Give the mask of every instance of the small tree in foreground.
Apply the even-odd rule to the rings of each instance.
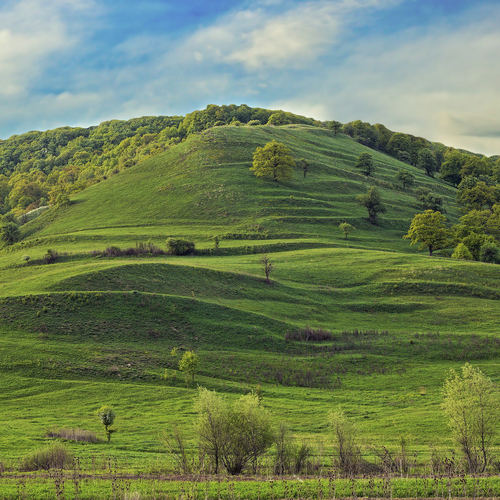
[[[197,428],[200,450],[212,460],[216,475],[222,464],[229,474],[240,474],[249,464],[256,471],[258,458],[263,455],[271,445],[273,441],[273,434],[267,411],[261,406],[258,396],[254,393],[243,396],[231,407],[226,402],[224,398],[213,391],[200,388],[195,403],[195,410],[198,414]]]
[[[267,284],[271,284],[271,282],[269,278],[270,274],[274,271],[274,266],[270,258],[267,254],[263,254],[260,260],[260,261],[263,267],[262,268],[265,274],[266,278],[266,282]]]
[[[344,234],[345,239],[347,240],[348,238],[348,234],[356,229],[355,228],[355,227],[348,223],[346,222],[342,222],[344,223],[339,224],[339,228]]]
[[[179,362],[179,370],[185,373],[186,377],[186,384],[188,375],[191,375],[191,380],[194,385],[194,376],[198,369],[199,361],[198,355],[197,355],[192,351],[186,351],[183,355]]]
[[[412,221],[407,234],[402,237],[405,239],[411,239],[411,245],[421,242],[420,250],[429,248],[429,256],[432,256],[434,251],[445,248],[451,245],[451,231],[445,227],[446,218],[439,211],[427,210],[422,214],[416,214]]]
[[[365,207],[367,209],[370,223],[376,224],[377,218],[378,213],[386,213],[386,208],[382,201],[379,193],[375,186],[371,186],[373,187],[368,188],[367,193],[363,195],[358,195],[357,198],[358,203]]]
[[[330,411],[328,415],[328,419],[333,432],[335,453],[334,462],[341,472],[347,475],[354,474],[359,470],[360,456],[360,449],[356,442],[356,436],[357,430],[353,423],[349,421],[344,412],[339,409],[335,411]]]
[[[115,417],[115,413],[111,406],[103,406],[98,409],[96,413],[104,427],[108,442],[109,442],[111,438],[111,434],[115,432],[115,430],[110,428],[113,424]]]
[[[449,420],[449,424],[452,430],[454,439],[459,446],[467,462],[469,473],[480,473],[484,472],[490,460],[490,448],[497,430],[499,416],[499,405],[494,393],[494,387],[490,379],[486,378],[480,370],[467,363],[462,367],[462,374],[450,370],[443,387],[444,402],[441,407]]]

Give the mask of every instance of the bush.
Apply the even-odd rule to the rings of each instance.
[[[500,248],[496,245],[492,243],[488,243],[480,247],[479,260],[482,262],[500,264]]]
[[[184,239],[178,239],[170,238],[166,241],[167,253],[170,255],[183,255],[194,254],[195,250],[195,243]]]
[[[16,242],[22,237],[17,224],[13,222],[4,222],[0,227],[0,240],[9,245],[10,245]]]
[[[261,125],[261,124],[260,120],[251,120],[246,124],[249,126],[256,126]]]
[[[474,260],[473,256],[469,250],[465,245],[464,243],[459,243],[455,249],[455,250],[452,255],[452,258],[457,259],[470,260]]]
[[[58,258],[59,256],[58,252],[54,250],[48,249],[47,252],[44,257],[44,261],[46,264],[50,264],[55,262]]]
[[[46,437],[53,438],[59,438],[67,440],[72,440],[76,442],[97,442],[98,440],[95,432],[77,428],[63,428],[61,429],[53,429],[46,432]]]
[[[74,457],[61,443],[56,443],[49,446],[40,448],[34,451],[22,458],[19,467],[21,471],[31,471],[70,468],[72,465]]]

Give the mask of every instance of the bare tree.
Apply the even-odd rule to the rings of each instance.
[[[263,267],[264,268],[262,268],[265,274],[266,278],[266,282],[267,284],[271,284],[271,282],[269,278],[269,275],[273,272],[274,268],[274,266],[270,258],[267,254],[263,254],[260,260],[260,261]]]

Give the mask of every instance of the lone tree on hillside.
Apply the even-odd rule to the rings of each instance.
[[[293,178],[293,169],[295,163],[291,155],[291,151],[283,144],[273,140],[262,147],[258,147],[253,154],[253,164],[250,170],[254,172],[254,175],[259,177],[264,176],[272,176],[274,181],[278,182],[280,180],[286,181]]]
[[[365,207],[367,209],[370,223],[376,224],[377,218],[378,213],[386,213],[386,208],[382,201],[379,193],[375,186],[371,186],[373,187],[368,188],[367,193],[363,195],[358,195],[357,198],[358,203]]]
[[[309,162],[303,158],[297,161],[297,165],[301,170],[302,168],[304,178],[305,178],[307,173],[309,170]]]
[[[451,231],[445,227],[446,218],[439,211],[427,210],[422,214],[416,214],[412,221],[407,234],[402,237],[405,239],[411,239],[411,245],[421,242],[420,250],[427,248],[429,249],[429,256],[432,256],[434,251],[448,247],[452,244],[451,235]]]
[[[101,422],[104,426],[108,442],[109,442],[111,438],[111,434],[115,432],[115,430],[109,428],[113,425],[115,417],[115,413],[111,406],[103,406],[98,409],[96,413]]]
[[[350,224],[346,222],[342,222],[344,223],[339,224],[339,228],[344,234],[346,241],[348,238],[348,234],[356,229],[355,228],[355,227]]]
[[[374,170],[374,164],[373,160],[372,155],[366,152],[364,152],[359,155],[356,161],[356,163],[355,167],[361,169],[361,170],[366,176],[370,176],[371,174]]]
[[[273,272],[274,268],[274,266],[270,258],[267,254],[263,254],[260,260],[260,261],[263,267],[262,268],[265,274],[266,278],[266,282],[267,284],[271,284],[271,282],[269,278],[269,275]]]
[[[459,445],[464,456],[467,461],[469,473],[483,473],[490,460],[490,448],[497,430],[498,422],[500,416],[498,401],[494,393],[494,386],[490,379],[486,378],[480,370],[467,363],[462,367],[462,373],[457,373],[453,370],[450,371],[443,387],[444,401],[441,408],[449,419],[449,424],[452,430],[455,441]]]
[[[405,191],[407,187],[410,187],[414,185],[415,180],[415,176],[406,170],[399,170],[397,176],[397,180],[402,182],[403,190]]]
[[[179,362],[179,370],[185,373],[186,379],[186,385],[187,383],[187,379],[188,375],[191,375],[191,380],[194,385],[194,378],[195,374],[198,370],[199,360],[198,356],[192,351],[186,351],[183,355]]]

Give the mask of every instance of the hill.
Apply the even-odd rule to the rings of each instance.
[[[0,312],[2,425],[9,430],[0,437],[0,456],[14,460],[43,439],[45,429],[54,426],[100,429],[93,412],[102,404],[112,404],[118,413],[119,430],[106,450],[102,445],[87,445],[78,450],[85,458],[110,453],[140,468],[164,455],[159,433],[176,421],[184,424],[194,451],[191,402],[196,388],[185,384],[172,349],[195,350],[202,360],[196,383],[227,394],[230,399],[263,384],[265,404],[278,420],[288,420],[296,434],[316,440],[328,439],[326,412],[340,404],[358,424],[362,435],[379,444],[396,447],[400,435],[412,436],[415,449],[426,451],[429,443],[447,447],[452,442],[440,411],[442,382],[448,369],[472,361],[497,381],[498,339],[490,334],[499,328],[500,266],[424,255],[402,239],[414,214],[422,210],[412,190],[403,191],[395,176],[402,167],[415,175],[416,186],[428,187],[443,197],[447,218],[457,223],[460,213],[454,202],[457,189],[441,180],[426,176],[424,170],[367,147],[347,135],[306,123],[281,126],[214,127],[191,135],[178,144],[81,191],[21,227],[23,240],[0,253],[2,280]],[[295,159],[303,158],[311,165],[306,177],[296,168],[294,180],[278,183],[254,177],[249,170],[254,149],[274,139],[287,145]],[[195,256],[102,254],[107,247],[136,248],[139,241],[163,248],[168,237],[183,238],[196,242]],[[376,225],[369,224],[366,211],[355,199],[375,185],[388,209]],[[355,167],[356,157],[369,150],[377,165],[373,176],[365,177]],[[273,261],[272,285],[266,285],[259,259],[266,252]],[[300,340],[309,329],[332,331],[322,342]],[[357,228],[346,241],[337,224],[345,220]],[[48,249],[59,254],[52,264],[43,262]],[[213,236],[220,237],[220,249],[215,250]]]

